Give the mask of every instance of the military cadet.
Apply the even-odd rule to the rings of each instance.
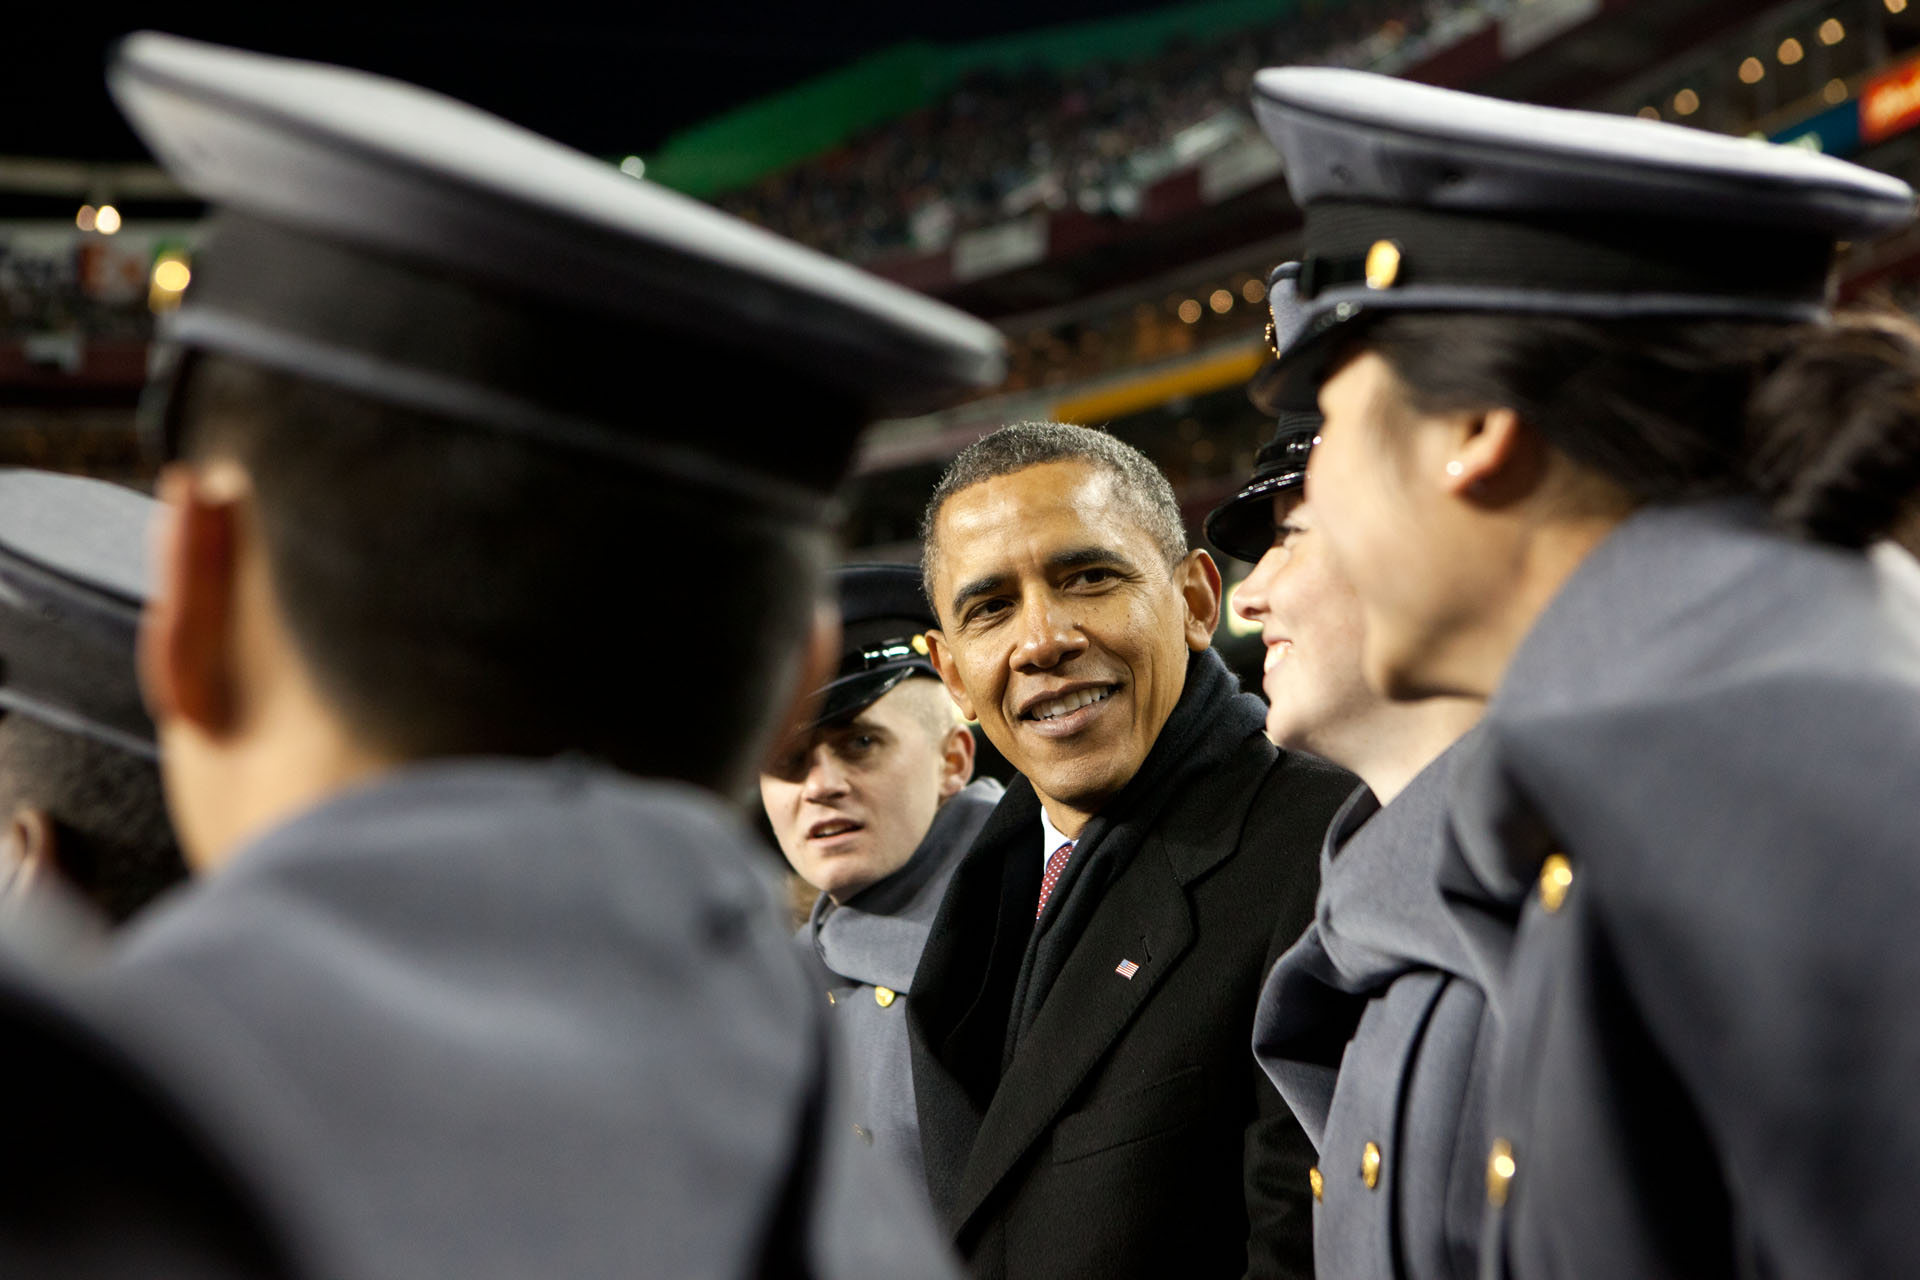
[[[936,487],[923,522],[926,575],[941,628],[929,636],[930,655],[951,693],[1020,774],[955,874],[922,958],[908,1020],[929,1187],[975,1276],[1229,1277],[1310,1275],[1310,1143],[1247,1050],[1261,978],[1311,919],[1317,852],[1330,819],[1355,785],[1350,774],[1267,742],[1260,699],[1244,692],[1210,645],[1219,613],[1219,571],[1205,551],[1191,548],[1170,485],[1145,456],[1102,431],[1039,422],[1002,428],[960,453]]]
[[[23,469],[0,469],[0,822],[0,894],[16,900],[51,882],[72,890],[107,923],[121,923],[186,874],[162,800],[152,721],[142,705],[135,677],[134,644],[140,606],[148,596],[151,521],[158,504],[140,493],[101,481]]]
[[[822,682],[838,647],[824,581],[831,503],[863,421],[924,406],[998,377],[1002,345],[989,328],[444,98],[376,77],[143,33],[119,47],[109,77],[117,101],[168,171],[217,209],[166,337],[172,356],[149,407],[166,453],[158,583],[141,631],[141,673],[194,886],[135,925],[99,985],[120,1007],[163,1011],[202,1075],[276,1094],[277,1156],[336,1234],[343,1273],[393,1277],[945,1275],[949,1267],[919,1208],[852,1139],[827,1050],[827,1008],[810,990],[736,806],[802,694]],[[778,429],[757,433],[758,407],[733,400],[745,386],[778,395]],[[702,678],[683,678],[689,625],[698,618]]]
[[[1315,524],[1361,601],[1367,679],[1393,696],[1490,696],[1478,736],[1451,762],[1449,829],[1436,879],[1496,1014],[1490,1067],[1486,1276],[1884,1276],[1920,1274],[1912,1207],[1920,1201],[1920,956],[1910,939],[1919,912],[1920,594],[1911,558],[1865,548],[1912,511],[1920,468],[1920,336],[1907,320],[1828,311],[1834,249],[1908,224],[1914,195],[1902,182],[1833,159],[1649,122],[1529,108],[1340,70],[1263,71],[1254,102],[1307,216],[1303,262],[1278,278],[1279,398],[1316,394],[1326,418],[1306,482]]]
[[[800,938],[823,969],[823,986],[849,1049],[856,1136],[894,1164],[910,1186],[924,1186],[925,1175],[911,1081],[905,1014],[922,949],[950,876],[1003,792],[998,781],[972,778],[975,743],[927,658],[925,633],[934,627],[917,566],[857,565],[840,569],[837,579],[843,623],[841,659],[835,678],[821,690],[818,714],[760,777],[761,796],[780,846],[796,872],[820,891]]]
[[[1316,1145],[1321,1161],[1309,1174],[1315,1208],[1315,1272],[1320,1278],[1473,1275],[1483,1200],[1479,1159],[1485,1148],[1484,1091],[1471,1067],[1486,1026],[1485,997],[1433,881],[1445,829],[1445,795],[1454,745],[1479,717],[1485,701],[1471,696],[1393,702],[1366,685],[1360,666],[1363,627],[1359,602],[1331,556],[1301,489],[1320,418],[1312,412],[1284,412],[1246,487],[1207,517],[1206,530],[1215,546],[1257,565],[1234,594],[1235,610],[1262,627],[1268,737],[1283,747],[1313,752],[1353,770],[1365,782],[1334,820],[1324,844],[1315,921],[1268,975],[1254,1023],[1255,1052]]]

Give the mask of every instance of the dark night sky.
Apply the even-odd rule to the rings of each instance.
[[[597,155],[650,150],[678,129],[893,43],[913,39],[959,41],[1158,7],[1153,0],[972,0],[947,4],[910,0],[801,0],[788,4],[726,0],[678,0],[674,5],[590,6],[556,2],[510,11],[463,7],[301,5],[294,0],[266,0],[250,10],[237,5],[176,5],[160,11],[70,0],[32,0],[0,23],[0,154],[98,159],[136,158],[143,154],[106,99],[101,74],[108,46],[117,35],[144,26],[269,52],[337,62],[414,81],[453,95]]]

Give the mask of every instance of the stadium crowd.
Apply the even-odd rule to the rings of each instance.
[[[1195,157],[1176,154],[1175,141],[1183,131],[1213,125],[1204,145],[1215,146],[1253,131],[1245,106],[1253,72],[1265,65],[1307,64],[1367,68],[1406,61],[1436,33],[1491,18],[1507,6],[1499,0],[1362,0],[1349,4],[1303,4],[1268,26],[1209,41],[1179,40],[1148,60],[1123,66],[1099,61],[1063,73],[1042,67],[975,72],[936,104],[879,127],[826,154],[719,197],[718,207],[833,255],[860,262],[893,252],[943,248],[955,234],[1039,210],[1069,208],[1121,216],[1137,212],[1141,188]]]

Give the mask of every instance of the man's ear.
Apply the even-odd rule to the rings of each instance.
[[[770,741],[767,759],[760,761],[756,771],[761,774],[769,773],[769,766],[803,726],[811,721],[818,703],[817,693],[831,678],[838,664],[841,636],[841,620],[837,604],[827,599],[816,602],[806,641],[798,681],[785,712],[776,726],[776,734]]]
[[[1219,620],[1222,595],[1222,579],[1218,567],[1205,550],[1195,549],[1188,554],[1176,569],[1174,579],[1186,604],[1185,638],[1189,648],[1197,652],[1208,648]]]
[[[977,721],[978,717],[973,703],[960,679],[953,654],[942,632],[936,629],[927,631],[925,637],[928,648],[928,657],[949,695],[969,721]]]
[[[53,822],[44,810],[23,803],[14,810],[0,834],[0,896],[12,897],[31,892],[37,882],[59,872],[57,839]]]
[[[174,465],[162,471],[156,491],[163,504],[156,549],[155,591],[142,616],[137,655],[142,694],[157,725],[180,719],[212,738],[223,736],[237,721],[237,610],[245,480],[209,485],[205,477],[186,465]]]
[[[976,743],[973,734],[968,728],[956,725],[946,732],[942,750],[942,769],[939,797],[943,801],[958,793],[971,781],[975,765]]]

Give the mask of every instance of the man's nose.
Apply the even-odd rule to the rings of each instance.
[[[822,746],[812,751],[805,778],[803,792],[805,799],[813,801],[828,800],[844,794],[848,788],[845,773],[834,753]]]
[[[1049,669],[1086,650],[1087,641],[1069,610],[1058,600],[1050,595],[1037,595],[1023,603],[1021,620],[1022,634],[1014,655],[1016,667],[1034,669]]]

